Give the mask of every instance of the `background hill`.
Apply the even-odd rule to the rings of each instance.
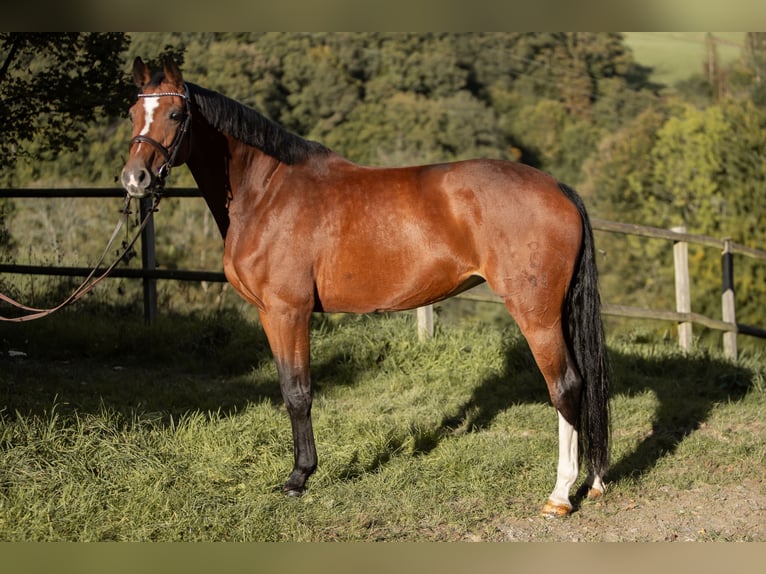
[[[625,32],[625,43],[632,49],[636,61],[652,69],[650,80],[668,86],[672,86],[696,74],[702,73],[708,60],[708,46],[705,32]],[[745,36],[745,32],[712,32],[719,61],[722,66],[729,66],[741,57]]]

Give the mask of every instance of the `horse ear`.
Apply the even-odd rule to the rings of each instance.
[[[151,73],[149,69],[140,57],[136,57],[133,64],[133,77],[135,82],[138,87],[141,87],[148,83],[151,77]]]
[[[183,81],[182,74],[180,70],[173,59],[169,57],[166,57],[163,62],[165,78],[172,83],[178,85],[182,85]]]

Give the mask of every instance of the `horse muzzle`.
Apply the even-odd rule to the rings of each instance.
[[[121,179],[122,185],[129,196],[136,198],[142,198],[146,197],[152,193],[155,182],[155,178],[147,168],[143,167],[136,167],[126,166],[122,171]]]

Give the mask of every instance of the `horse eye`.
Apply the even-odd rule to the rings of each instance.
[[[184,113],[176,111],[172,111],[169,115],[169,118],[174,121],[178,121],[182,119]]]

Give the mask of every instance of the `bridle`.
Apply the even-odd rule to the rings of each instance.
[[[152,188],[152,193],[160,193],[164,187],[165,180],[168,176],[175,162],[176,157],[185,136],[189,129],[191,122],[191,112],[189,100],[189,92],[188,85],[184,84],[185,93],[173,92],[142,93],[138,94],[139,98],[161,97],[172,96],[181,98],[184,103],[184,117],[169,147],[165,147],[163,144],[148,136],[140,134],[131,139],[129,148],[138,143],[146,143],[157,149],[165,159],[158,169],[155,178],[156,183]]]

